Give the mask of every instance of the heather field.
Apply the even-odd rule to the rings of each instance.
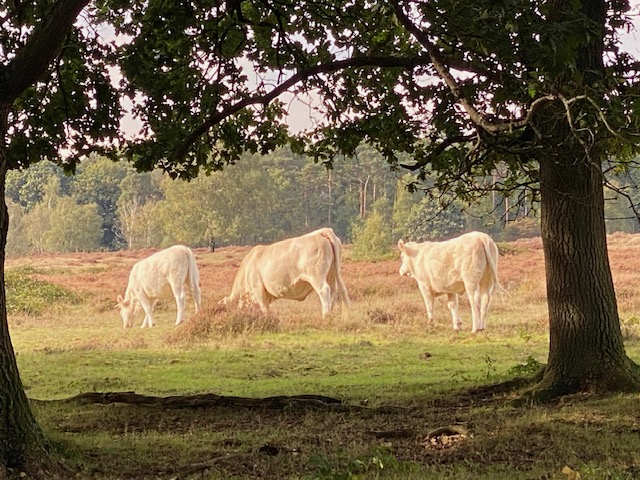
[[[268,315],[217,308],[217,303],[230,289],[237,267],[249,248],[227,247],[213,252],[195,249],[203,295],[203,311],[196,316],[189,300],[187,322],[174,327],[175,305],[171,299],[158,305],[154,329],[140,329],[141,317],[134,328],[125,330],[114,307],[117,295],[124,293],[130,267],[153,250],[28,256],[8,259],[6,266],[10,330],[23,382],[40,423],[61,458],[77,479],[182,478],[344,479],[395,478],[517,479],[640,478],[640,417],[637,394],[603,397],[588,395],[568,396],[551,405],[515,407],[513,403],[545,360],[548,342],[544,268],[540,238],[500,244],[499,279],[506,292],[494,298],[485,333],[471,335],[469,304],[461,300],[463,330],[454,333],[444,299],[437,301],[435,325],[427,325],[424,306],[414,280],[398,276],[399,260],[354,262],[345,247],[342,274],[353,304],[352,309],[321,320],[319,303],[314,294],[304,302],[277,301]],[[610,254],[628,355],[640,363],[640,236],[617,234],[609,237]]]

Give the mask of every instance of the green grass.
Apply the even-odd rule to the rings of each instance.
[[[637,395],[611,397],[571,396],[557,405],[513,408],[510,403],[517,393],[467,399],[467,389],[512,378],[514,372],[529,373],[546,354],[544,334],[526,340],[493,335],[475,336],[445,332],[418,338],[392,334],[390,326],[365,334],[308,331],[248,335],[223,344],[207,344],[185,348],[75,349],[19,352],[18,363],[30,397],[42,400],[62,399],[82,392],[127,391],[160,396],[205,393],[262,398],[275,395],[320,394],[341,399],[354,410],[338,411],[293,410],[285,411],[258,411],[223,408],[170,410],[122,405],[89,405],[81,407],[57,402],[36,402],[36,414],[49,436],[81,478],[150,478],[175,476],[194,466],[212,464],[202,478],[263,478],[257,470],[268,473],[267,478],[313,479],[374,478],[414,479],[433,478],[504,479],[568,478],[561,472],[565,464],[586,478],[616,479],[633,478],[639,467],[636,453],[640,447]],[[428,448],[423,438],[438,426],[464,424],[474,435],[446,449]],[[118,333],[124,337],[151,336],[149,344],[161,343],[171,328],[163,326],[152,331],[133,330]],[[370,432],[410,429],[409,438],[376,438]],[[260,452],[265,445],[275,445],[279,452],[275,457]],[[637,358],[640,345],[630,341],[628,351]]]
[[[173,327],[174,307],[168,302],[158,307],[156,328],[124,330],[116,312],[107,307],[121,286],[105,292],[105,283],[112,272],[107,265],[95,269],[94,289],[79,294],[64,285],[75,277],[61,267],[16,270],[10,298],[24,298],[29,306],[41,301],[48,306],[36,314],[29,307],[10,311],[11,335],[23,383],[42,429],[78,479],[234,478],[315,479],[570,479],[569,467],[584,479],[631,479],[640,477],[640,420],[637,395],[600,396],[570,395],[551,405],[514,407],[512,402],[525,388],[503,391],[477,388],[534,373],[546,358],[548,340],[543,302],[537,283],[524,281],[509,300],[495,303],[486,333],[452,332],[443,303],[437,305],[438,324],[426,326],[423,307],[415,290],[389,276],[377,278],[384,265],[378,264],[361,274],[354,266],[349,287],[354,294],[354,307],[349,317],[319,320],[317,303],[276,303],[272,318],[243,317],[213,310],[189,317],[185,326]],[[205,393],[256,398],[285,395],[314,394],[342,399],[343,406],[322,408],[300,405],[280,409],[233,407],[165,408],[118,404],[79,405],[64,400],[83,392],[131,392],[162,397]],[[640,360],[638,312],[627,310],[623,318],[627,352],[636,361]],[[433,443],[426,438],[434,429],[454,425],[469,432],[464,438],[438,437]],[[204,264],[221,268],[230,261],[211,256]],[[218,290],[204,300],[213,305],[223,295]],[[89,268],[79,263],[76,267],[80,273]]]
[[[19,365],[29,397],[42,400],[59,399],[85,391],[127,390],[158,395],[184,393],[214,392],[218,394],[255,397],[320,392],[328,396],[347,397],[356,402],[367,400],[377,403],[408,401],[418,393],[425,395],[429,393],[506,379],[516,365],[527,365],[522,351],[543,361],[545,345],[542,341],[534,342],[494,340],[489,337],[471,343],[468,333],[436,339],[384,338],[384,332],[356,335],[309,331],[280,336],[276,334],[258,335],[245,338],[238,345],[157,349],[147,347],[141,339],[143,348],[109,349],[108,345],[80,344],[74,348],[73,339],[80,333],[76,331],[65,342],[35,351],[23,350],[20,334],[15,339]],[[151,332],[132,330],[113,338],[117,346],[126,337],[141,337]]]

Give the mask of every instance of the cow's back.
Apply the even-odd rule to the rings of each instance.
[[[293,284],[303,275],[327,275],[327,262],[332,261],[333,255],[330,242],[326,238],[319,235],[306,235],[289,239],[264,247],[260,253],[258,270],[265,283],[275,287]]]
[[[461,293],[465,291],[465,281],[480,279],[487,267],[487,261],[483,239],[484,234],[477,232],[472,232],[450,240],[441,242],[428,242],[419,247],[415,262],[417,276],[428,281],[434,293]]]
[[[128,288],[135,290],[142,289],[150,296],[159,296],[165,293],[169,287],[168,279],[177,278],[184,279],[188,272],[189,268],[189,259],[192,254],[189,248],[181,245],[176,245],[156,253],[136,263],[132,268],[129,279],[129,284]]]

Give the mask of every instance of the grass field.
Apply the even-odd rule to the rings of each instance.
[[[426,324],[424,305],[414,281],[398,276],[399,260],[370,263],[351,261],[346,247],[342,274],[353,303],[352,310],[321,321],[319,301],[313,296],[303,302],[276,301],[269,315],[220,310],[216,303],[229,292],[235,272],[248,248],[222,248],[213,253],[196,249],[203,294],[203,311],[196,316],[189,302],[187,322],[174,327],[175,306],[171,300],[158,305],[154,329],[124,329],[114,308],[116,295],[124,293],[131,264],[153,251],[30,256],[8,259],[7,271],[10,330],[23,382],[42,428],[78,478],[224,478],[305,479],[398,478],[515,479],[640,478],[640,413],[637,394],[606,397],[579,395],[566,397],[551,405],[514,408],[512,402],[526,385],[502,389],[490,385],[533,374],[546,359],[548,337],[543,257],[539,238],[500,245],[500,281],[508,293],[494,299],[485,333],[471,335],[469,304],[462,300],[463,331],[454,333],[444,299],[437,301],[435,325]],[[616,234],[609,239],[611,260],[628,355],[640,362],[640,292],[638,286],[640,236]],[[85,403],[67,399],[85,392],[129,392],[156,397],[214,394],[223,396],[257,398],[316,394],[342,401],[339,405],[300,401],[277,406],[244,404],[173,406],[153,404]]]

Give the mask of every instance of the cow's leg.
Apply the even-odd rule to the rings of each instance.
[[[200,310],[201,306],[201,290],[198,284],[191,284],[190,287],[191,295],[192,295],[195,306],[195,311],[197,314]]]
[[[318,281],[314,279],[307,279],[307,280],[318,296],[321,304],[322,314],[322,318],[326,318],[331,312],[333,304],[333,295],[332,290],[329,284],[326,279],[322,281]]]
[[[171,283],[171,287],[173,292],[177,307],[176,321],[175,324],[178,325],[183,321],[185,308],[186,295],[183,283]]]
[[[465,286],[471,309],[472,317],[472,333],[475,333],[484,329],[483,328],[480,312],[481,314],[481,294],[480,289],[478,285],[468,286],[470,287]]]
[[[267,314],[269,305],[271,302],[267,291],[263,288],[261,288],[258,293],[253,295],[253,302],[257,304],[263,314]]]
[[[337,281],[334,280],[332,283],[333,283],[333,288],[331,288],[331,299],[330,310],[332,311],[334,307],[335,307],[339,300],[339,289],[338,291],[339,286],[337,285]]]
[[[484,330],[486,327],[486,320],[488,315],[488,311],[491,303],[491,290],[486,289],[481,292],[480,305],[480,319],[481,321],[480,330]]]
[[[428,319],[429,323],[434,323],[434,298],[430,290],[426,284],[422,282],[418,282],[418,286],[423,298],[425,305]]]
[[[320,299],[322,311],[322,317],[325,318],[331,313],[333,304],[332,299],[332,290],[328,283],[324,282],[322,286],[317,290],[316,290]]]
[[[248,282],[248,291],[246,297],[249,302],[258,306],[264,315],[268,312],[269,305],[272,300],[270,294],[265,288],[260,276],[257,275]]]
[[[452,293],[448,295],[447,306],[451,314],[452,318],[453,328],[456,331],[460,331],[462,322],[459,314],[458,303],[458,294]]]
[[[158,303],[156,299],[152,304],[146,296],[142,295],[139,298],[139,303],[145,314],[145,317],[141,326],[141,328],[150,327],[154,326],[153,314],[152,313],[156,303]]]

